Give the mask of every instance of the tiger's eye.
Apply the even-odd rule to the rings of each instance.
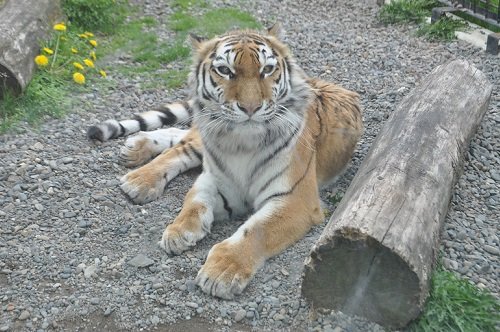
[[[219,73],[223,75],[229,75],[233,72],[226,66],[219,66],[216,68]]]
[[[274,66],[272,65],[267,65],[262,69],[262,73],[265,74],[269,74],[273,72],[274,70]]]

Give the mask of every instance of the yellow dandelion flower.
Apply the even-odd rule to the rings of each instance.
[[[99,72],[102,77],[105,78],[107,77],[107,75],[105,71],[104,70],[100,70]]]
[[[73,66],[77,69],[79,70],[83,70],[84,69],[83,65],[77,62],[73,62]]]
[[[44,52],[50,55],[52,55],[54,52],[52,49],[45,47],[43,49]]]
[[[83,61],[85,64],[86,65],[91,68],[94,68],[94,64],[92,60],[88,59],[84,59]]]
[[[53,28],[54,30],[63,32],[66,31],[67,28],[66,27],[63,23],[57,23],[59,24],[55,24]]]
[[[87,39],[89,37],[87,35],[83,33],[84,34],[79,34],[77,35],[81,38]]]
[[[74,54],[77,54],[78,52],[79,51],[75,48],[71,48],[71,52]]]
[[[44,55],[37,55],[34,60],[36,64],[40,67],[44,67],[47,66],[48,62],[49,62],[48,58]]]
[[[96,40],[89,40],[89,42],[93,47],[97,47],[98,44]]]
[[[84,34],[88,37],[94,37],[94,34],[90,32],[84,32]]]
[[[95,51],[91,51],[90,53],[90,57],[95,61],[96,61],[96,55]]]
[[[80,84],[84,84],[85,82],[85,76],[82,74],[78,72],[75,72],[73,75],[73,79],[76,83]]]

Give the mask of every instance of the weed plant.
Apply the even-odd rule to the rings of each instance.
[[[500,323],[500,302],[495,297],[471,284],[468,280],[462,279],[458,277],[453,273],[445,270],[440,266],[433,274],[431,282],[431,290],[424,311],[419,319],[410,326],[409,330],[413,332],[436,332],[440,331],[453,332],[495,332]]]
[[[422,24],[416,32],[417,36],[423,36],[432,41],[449,41],[455,39],[455,32],[460,30],[464,30],[468,28],[468,24],[461,20],[457,20],[447,17],[443,17],[432,24]]]
[[[432,8],[440,6],[438,2],[434,0],[395,0],[390,2],[390,4],[384,5],[379,12],[379,20],[383,23],[387,24],[404,23],[422,23],[425,19],[427,17],[431,15]]]

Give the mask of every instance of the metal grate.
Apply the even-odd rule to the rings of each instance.
[[[465,8],[472,10],[476,14],[483,16],[486,20],[490,19],[500,24],[500,0],[459,0],[455,2],[457,2]]]

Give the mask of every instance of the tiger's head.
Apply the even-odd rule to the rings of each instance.
[[[198,109],[195,115],[195,120],[201,132],[207,134],[227,134],[233,130],[241,134],[258,136],[284,133],[301,125],[305,111],[311,92],[301,69],[295,63],[287,46],[279,38],[279,27],[275,25],[263,34],[253,31],[236,31],[208,40],[191,35],[194,52],[193,69],[190,78],[192,93],[198,102]]]

